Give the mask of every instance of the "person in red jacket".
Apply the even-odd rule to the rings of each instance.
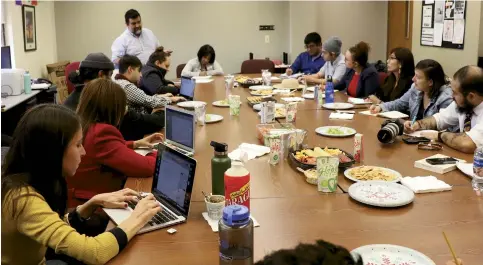
[[[152,177],[154,173],[157,152],[152,152],[145,156],[136,153],[133,149],[142,147],[153,148],[153,144],[161,141],[163,134],[156,133],[137,141],[125,141],[118,127],[127,109],[127,100],[125,92],[119,85],[108,79],[95,79],[87,84],[83,90],[77,110],[81,120],[83,135],[83,142],[86,152],[75,175],[67,180],[69,192],[69,207],[77,206],[97,194],[115,191],[122,188],[127,177]]]

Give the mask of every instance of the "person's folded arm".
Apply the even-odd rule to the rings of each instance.
[[[190,60],[185,66],[182,71],[182,73],[181,75],[185,77],[190,77],[199,76],[200,72],[201,71],[193,71],[195,63],[197,63],[193,60]]]
[[[474,141],[473,142],[473,138],[482,138],[483,134],[483,129],[478,132],[474,131],[471,135],[470,132],[455,133],[449,132],[445,132],[441,133],[441,139],[445,144],[454,149],[464,153],[473,153],[477,147]],[[480,136],[474,135],[478,133],[480,134]]]
[[[293,73],[294,74],[299,73],[297,72],[301,71],[302,63],[301,58],[302,54],[299,54],[295,60],[291,65],[290,68],[292,69]]]
[[[95,141],[96,158],[100,163],[116,170],[129,177],[151,177],[154,173],[155,163],[156,157],[152,153],[145,156],[138,154],[128,146],[131,143],[125,143],[120,132],[114,126],[110,126],[96,132]]]
[[[351,71],[348,69],[342,78],[339,83],[334,84],[334,90],[342,91],[346,91],[348,89],[348,85],[350,82],[353,76],[353,72],[351,75]]]
[[[220,64],[216,61],[214,61],[213,66],[214,69],[209,71],[207,71],[207,75],[223,75],[224,73],[222,68]]]
[[[411,89],[412,90],[407,91],[402,97],[393,101],[383,103],[379,105],[384,112],[387,111],[392,111],[407,112],[409,108],[409,103],[411,99],[411,94],[415,91]]]
[[[337,65],[334,70],[334,72],[332,76],[332,82],[335,84],[339,82],[343,77],[345,73],[347,68],[346,68],[345,64],[343,65]]]
[[[60,218],[57,212],[52,211],[46,201],[33,191],[32,191],[17,198],[17,209],[21,209],[15,217],[18,231],[28,237],[42,245],[54,249],[56,253],[64,254],[87,264],[105,264],[122,250],[126,245],[129,239],[124,231],[118,227],[94,237],[90,237],[80,234],[72,227]]]
[[[133,104],[151,108],[156,108],[168,105],[169,105],[172,101],[165,97],[152,96],[148,95],[142,90],[137,87],[133,84],[129,84],[123,89],[125,89],[127,98],[129,103]]]
[[[425,129],[442,130],[455,126],[459,126],[459,115],[457,111],[457,106],[455,102],[453,101],[448,107],[444,109],[440,109],[440,111],[432,116],[435,124],[431,124],[431,128],[422,128]],[[423,119],[423,121],[425,120],[427,119]]]

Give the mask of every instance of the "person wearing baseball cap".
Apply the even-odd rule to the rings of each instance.
[[[323,86],[325,83],[325,77],[331,75],[334,84],[338,83],[342,78],[346,71],[345,58],[341,51],[342,46],[342,42],[339,37],[334,36],[326,40],[322,45],[322,54],[326,62],[319,72],[315,74],[302,77],[308,83],[322,84]]]

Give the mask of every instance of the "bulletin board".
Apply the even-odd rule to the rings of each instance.
[[[421,46],[427,46],[457,49],[464,49],[465,24],[466,20],[466,12],[467,0],[424,0],[422,4],[421,31]]]

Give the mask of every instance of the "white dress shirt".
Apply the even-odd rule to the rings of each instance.
[[[132,33],[127,29],[114,41],[111,47],[112,53],[112,62],[119,58],[127,54],[135,56],[139,58],[143,65],[146,64],[150,56],[160,44],[159,41],[151,30],[142,27],[141,35],[138,37]]]
[[[190,60],[189,60],[185,66],[182,71],[182,76],[187,77],[199,76],[199,75],[201,71],[201,64],[198,59],[199,58],[194,58]],[[223,69],[222,69],[220,64],[215,60],[213,64],[209,64],[206,66],[207,74],[208,75],[222,75],[223,73]]]
[[[459,113],[457,110],[457,106],[455,102],[453,102],[445,109],[441,109],[439,113],[438,113],[433,116],[437,123],[437,130],[443,130],[452,126],[459,126],[460,132],[464,132],[464,123],[466,115],[465,113]],[[471,130],[466,133],[473,141],[477,147],[483,146],[483,102],[473,109],[473,113],[471,121]]]
[[[330,61],[326,61],[326,62],[322,67],[319,72],[320,75],[324,78],[325,78],[330,75],[331,76],[333,81],[335,80],[340,81],[346,72],[345,57],[342,53],[332,62]]]

